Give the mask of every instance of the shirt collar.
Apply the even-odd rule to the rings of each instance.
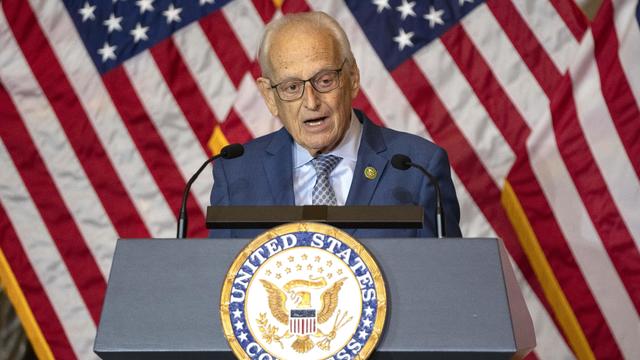
[[[351,111],[350,125],[345,135],[336,148],[328,153],[334,155],[338,156],[345,160],[356,162],[357,160],[357,155],[361,139],[363,126],[357,118],[353,110]],[[300,145],[294,141],[293,145],[294,147],[294,168],[298,168],[306,164],[313,159],[310,153]]]

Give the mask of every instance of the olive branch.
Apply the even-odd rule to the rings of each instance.
[[[257,324],[259,325],[258,328],[261,333],[264,340],[269,344],[275,342],[279,344],[283,349],[284,347],[281,340],[287,338],[291,336],[287,330],[283,335],[278,335],[279,328],[273,325],[269,324],[267,318],[266,313],[260,313],[258,319],[256,319]]]

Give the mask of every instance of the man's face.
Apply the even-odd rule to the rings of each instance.
[[[337,41],[326,31],[311,30],[299,25],[291,25],[274,34],[269,56],[272,73],[267,75],[269,79],[262,77],[258,79],[258,86],[272,114],[280,118],[284,126],[297,143],[314,155],[320,152],[325,153],[335,148],[342,139],[350,124],[352,98],[356,97],[359,87],[359,76],[357,66],[346,62],[339,76],[340,87],[326,93],[318,93],[309,82],[304,83],[304,93],[300,99],[291,101],[283,101],[271,86],[286,80],[306,80],[324,70],[338,70],[345,59],[341,57]]]

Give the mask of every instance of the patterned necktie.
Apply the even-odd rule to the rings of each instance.
[[[312,193],[312,205],[337,205],[337,201],[336,196],[329,179],[330,174],[342,159],[343,158],[333,155],[321,155],[311,160],[316,172],[317,177]]]

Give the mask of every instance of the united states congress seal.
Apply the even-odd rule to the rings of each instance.
[[[245,247],[235,259],[228,272],[222,289],[220,314],[224,333],[234,354],[241,359],[365,359],[371,354],[379,339],[384,325],[387,305],[385,286],[380,270],[372,257],[362,245],[347,234],[331,226],[314,223],[297,223],[276,227],[260,235]]]

